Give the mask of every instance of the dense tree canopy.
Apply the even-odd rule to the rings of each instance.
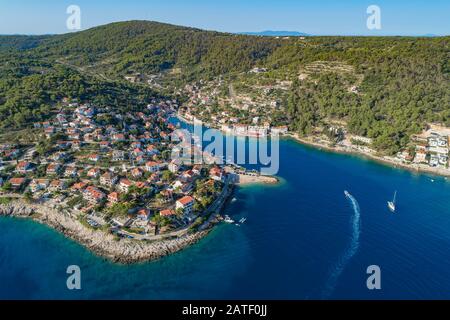
[[[53,112],[58,110],[57,103],[66,97],[80,101],[89,101],[104,106],[127,107],[131,108],[142,104],[143,101],[155,96],[154,92],[148,88],[138,87],[122,82],[109,82],[100,80],[94,77],[87,76],[61,65],[36,64],[35,61],[23,59],[18,61],[14,59],[7,62],[0,71],[0,127],[20,128],[31,125],[37,121],[43,121]]]

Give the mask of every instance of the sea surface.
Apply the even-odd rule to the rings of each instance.
[[[281,140],[280,145],[280,184],[272,186],[256,185],[238,188],[224,213],[229,214],[233,219],[248,218],[243,225],[221,224],[197,244],[180,252],[157,261],[127,266],[110,263],[92,253],[48,227],[32,221],[0,217],[0,299],[269,299],[450,299],[450,182],[444,178],[404,171],[373,162],[360,157],[330,153],[301,145],[291,140]],[[81,290],[68,290],[66,284],[68,265],[78,265],[81,269]],[[381,290],[367,289],[367,268],[372,265],[380,266],[381,273]],[[395,190],[398,190],[396,214],[392,214],[387,207],[387,201],[392,199]],[[344,190],[349,190],[351,197],[344,196]]]

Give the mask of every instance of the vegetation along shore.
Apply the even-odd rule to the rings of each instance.
[[[148,21],[130,21],[114,23],[64,35],[26,36],[0,36],[0,189],[3,215],[27,216],[56,228],[99,254],[124,263],[154,259],[179,250],[203,237],[214,223],[236,184],[277,184],[277,178],[219,164],[186,165],[179,159],[172,159],[170,152],[180,146],[170,138],[178,129],[168,120],[175,114],[189,122],[200,121],[227,134],[254,138],[276,136],[293,138],[300,142],[331,151],[361,154],[371,159],[411,170],[449,176],[450,116],[450,68],[448,56],[449,37],[262,37],[214,32]],[[193,152],[202,152],[199,147],[193,147]]]

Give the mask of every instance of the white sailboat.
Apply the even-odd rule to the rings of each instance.
[[[394,213],[396,210],[396,198],[397,192],[396,190],[394,196],[393,201],[388,201],[388,208]]]

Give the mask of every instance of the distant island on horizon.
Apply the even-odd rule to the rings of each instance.
[[[255,32],[239,32],[238,34],[246,35],[263,36],[274,36],[272,37],[281,36],[285,37],[288,36],[292,36],[296,37],[305,36],[311,36],[311,35],[306,33],[294,31],[283,31],[265,30],[267,31]]]

